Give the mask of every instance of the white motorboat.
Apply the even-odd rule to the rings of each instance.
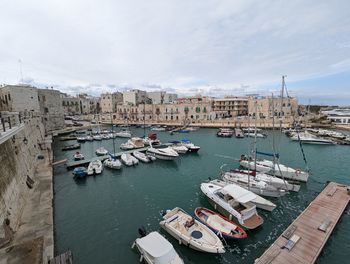
[[[272,211],[276,208],[276,204],[275,204],[268,200],[256,194],[254,195],[257,197],[250,201],[257,206],[257,208],[268,211]],[[213,180],[212,180],[209,182],[220,187],[224,187],[230,184],[230,183],[217,179]]]
[[[146,156],[151,160],[149,161],[155,161],[156,159],[156,157],[148,154],[146,152]]]
[[[202,192],[206,195],[209,201],[216,210],[225,215],[231,220],[234,218],[246,229],[254,229],[262,225],[264,221],[262,217],[257,214],[256,205],[251,201],[256,199],[256,195],[250,191],[247,190],[235,184],[229,184],[223,187],[216,185],[211,182],[208,183],[202,183],[201,188]]]
[[[121,160],[125,165],[130,166],[137,165],[139,163],[138,159],[137,159],[130,154],[127,153],[123,153],[121,156]]]
[[[82,137],[77,137],[77,142],[82,143],[84,143],[86,141],[86,137],[80,136]]]
[[[166,129],[166,128],[158,126],[154,126],[156,127],[151,127],[151,131],[165,131]]]
[[[131,138],[131,132],[128,130],[122,130],[113,134],[117,137],[127,138]]]
[[[101,147],[96,150],[96,155],[100,156],[107,155],[108,154],[108,150],[103,147]]]
[[[257,134],[253,133],[245,133],[244,135],[248,137],[255,137],[256,135],[256,138],[264,138],[267,136],[261,133],[255,133]]]
[[[217,235],[209,228],[200,222],[195,219],[180,208],[176,207],[166,213],[163,217],[164,220],[160,222],[161,227],[165,230],[171,235],[175,238],[179,240],[179,243],[188,246],[193,249],[203,252],[214,253],[225,253],[224,247],[221,241]]]
[[[92,175],[101,174],[103,170],[103,166],[101,161],[97,159],[95,160],[93,160],[89,163],[87,173],[88,175]]]
[[[151,232],[151,233],[140,238],[136,239],[132,247],[136,246],[141,255],[140,262],[144,261],[149,264],[184,264],[183,260],[179,256],[170,242],[157,232]]]
[[[93,138],[94,140],[101,141],[102,139],[101,135],[94,135]]]
[[[332,140],[323,138],[317,137],[307,132],[303,132],[305,133],[299,133],[299,137],[298,138],[298,133],[292,133],[291,136],[291,140],[295,141],[299,141],[299,140],[304,144],[309,144],[326,145],[330,145],[335,144]]]
[[[151,144],[150,148],[147,149],[147,154],[154,156],[159,159],[166,160],[172,160],[176,159],[179,155],[177,152],[170,147],[165,145],[161,146],[161,145],[154,147]]]
[[[92,141],[95,139],[91,136],[86,136],[85,140],[86,138],[86,141]]]
[[[79,152],[76,152],[73,157],[74,157],[75,162],[76,161],[80,160],[84,160],[84,158],[85,158],[83,154]]]
[[[178,153],[180,154],[184,154],[188,152],[188,148],[182,144],[181,143],[180,141],[172,141],[168,143],[171,143],[170,147]]]
[[[198,152],[200,149],[200,147],[193,144],[190,140],[186,139],[183,139],[181,142],[181,144],[187,148],[188,148],[188,151],[191,152]]]
[[[109,158],[105,160],[104,159],[103,165],[106,167],[113,169],[121,169],[122,165],[119,159],[110,157],[111,158]]]
[[[255,130],[258,134],[258,132],[263,131],[261,129],[253,127],[247,127],[249,128],[244,128],[242,129],[244,133],[255,133]]]
[[[300,190],[300,185],[291,183],[284,179],[279,178],[274,176],[263,173],[256,173],[255,171],[243,170],[233,170],[233,172],[242,174],[249,175],[254,179],[259,181],[263,181],[279,189],[284,189],[288,191],[292,191],[297,192]]]
[[[236,184],[256,194],[269,197],[280,197],[285,195],[288,193],[285,189],[277,188],[272,185],[260,180],[249,174],[247,174],[239,172],[224,172],[222,175],[222,179],[227,182]]]
[[[120,149],[125,150],[130,150],[135,148],[133,144],[128,141],[128,142],[123,143],[120,145]]]
[[[264,159],[257,159],[256,162],[256,167],[255,166],[253,158],[249,158],[244,155],[241,155],[240,162],[241,166],[250,170],[255,170],[255,168],[257,172],[260,172],[269,174],[274,175],[281,178],[298,181],[305,182],[307,182],[309,175],[310,174],[300,169],[294,169],[290,167],[288,167],[282,164],[274,164],[273,161],[268,160]]]
[[[145,154],[141,152],[137,151],[134,151],[133,154],[133,156],[137,158],[139,160],[143,162],[147,163],[151,161],[149,157]]]

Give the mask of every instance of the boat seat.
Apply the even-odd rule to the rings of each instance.
[[[229,234],[231,233],[231,231],[236,229],[236,225],[230,224],[232,223],[224,222],[223,223],[223,219],[220,217],[216,215],[213,215],[209,217],[207,221],[208,225],[212,226],[215,229],[219,230],[224,233]]]
[[[296,235],[293,235],[286,243],[282,248],[285,248],[289,250],[290,251],[300,239],[300,236]]]
[[[318,228],[318,230],[325,232],[326,232],[328,228],[332,222],[332,221],[327,219],[325,220],[324,220]]]

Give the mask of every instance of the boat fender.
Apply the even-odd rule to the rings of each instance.
[[[214,205],[215,211],[217,209],[217,205],[215,203]]]
[[[229,220],[232,221],[232,214],[229,215]]]
[[[179,240],[179,245],[183,244],[182,243],[180,239]]]
[[[141,254],[139,262],[142,262],[144,257],[143,258],[143,254]]]

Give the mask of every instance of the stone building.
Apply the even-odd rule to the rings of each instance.
[[[101,94],[100,101],[101,109],[102,113],[112,113],[116,111],[117,107],[117,105],[122,103],[123,101],[123,94],[119,92],[113,92],[115,93],[111,93]]]
[[[171,103],[175,102],[178,97],[177,94],[172,93],[168,93],[164,91],[158,91],[154,92],[147,92],[147,94],[148,98],[152,100],[152,104],[164,104]]]
[[[277,117],[288,118],[297,115],[298,109],[298,102],[296,98],[292,97],[283,98],[279,97],[265,96],[267,97],[249,97],[248,104],[248,112],[249,116],[253,116],[257,115],[259,119],[260,118],[272,118],[273,116]]]
[[[0,111],[21,112],[30,112],[28,111],[36,112],[40,112],[40,108],[39,105],[37,88],[26,85],[7,85],[0,88]]]
[[[65,127],[63,106],[62,106],[60,93],[58,90],[44,89],[38,89],[38,98],[42,119],[46,132],[47,133],[56,130],[62,129]]]
[[[226,96],[228,97],[220,98],[215,98],[213,101],[213,110],[215,113],[215,117],[218,118],[228,118],[240,116],[244,116],[248,114],[248,97],[240,97]]]
[[[61,102],[64,110],[64,114],[67,115],[78,115],[82,113],[81,111],[80,104],[80,99],[77,97],[73,97],[63,93],[61,93]]]
[[[135,106],[139,104],[144,103],[149,104],[147,103],[152,103],[151,99],[149,99],[146,91],[144,91],[135,89],[129,91],[123,92],[123,104],[130,104]]]

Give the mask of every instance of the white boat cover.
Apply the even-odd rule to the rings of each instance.
[[[253,193],[237,185],[231,184],[228,185],[222,188],[225,192],[231,196],[237,201],[241,203],[246,203],[256,198],[256,195]]]
[[[151,232],[151,233],[144,237],[137,240],[137,244],[153,258],[154,262],[155,263],[160,264],[169,263],[176,258],[177,254],[173,247],[171,243],[169,242],[162,236],[157,232]]]

